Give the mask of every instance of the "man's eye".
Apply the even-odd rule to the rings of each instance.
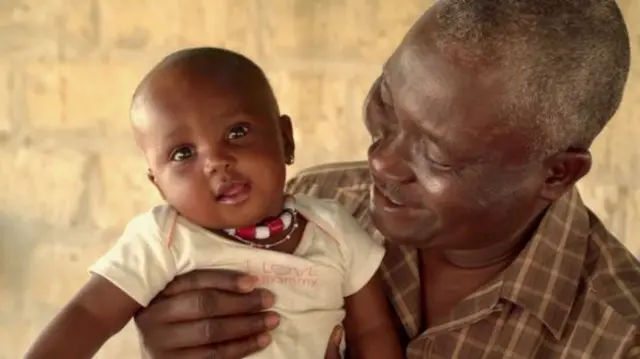
[[[428,145],[423,141],[419,141],[418,145],[414,146],[413,151],[414,158],[418,159],[425,162],[430,168],[441,171],[449,171],[453,169],[453,165],[450,164],[449,161],[438,159],[437,160],[431,155],[429,153]]]
[[[245,124],[241,124],[243,125],[236,125],[232,127],[229,131],[227,135],[227,139],[230,140],[241,138],[247,135],[249,131],[249,125]]]
[[[450,165],[439,162],[427,157],[427,161],[431,166],[432,167],[442,171],[447,171],[452,169],[452,166]]]
[[[182,147],[173,151],[170,156],[171,160],[177,162],[185,161],[194,155],[194,151],[192,148],[188,147]]]

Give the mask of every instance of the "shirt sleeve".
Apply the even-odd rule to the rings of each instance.
[[[354,217],[349,214],[342,206],[337,205],[338,229],[342,235],[342,241],[345,247],[346,265],[347,270],[346,279],[343,285],[343,294],[345,298],[356,293],[365,286],[377,271],[381,264],[385,251],[384,246],[379,242],[370,237],[363,228],[359,224]]]
[[[165,217],[157,209],[132,220],[116,243],[108,252],[89,268],[90,273],[104,277],[144,307],[176,276],[176,269],[175,260],[168,241],[161,228]]]

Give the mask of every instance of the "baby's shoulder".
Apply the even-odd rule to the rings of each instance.
[[[315,223],[334,228],[339,227],[341,219],[346,216],[350,216],[342,206],[340,203],[332,199],[320,199],[304,195],[295,195],[295,209],[299,212],[308,220]]]
[[[351,242],[353,237],[365,237],[370,239],[368,234],[352,214],[340,203],[336,200],[330,199],[319,199],[302,195],[296,195],[296,208],[306,219],[321,228],[333,237],[341,242],[347,238]]]
[[[170,206],[166,204],[162,204],[153,207],[147,211],[136,216],[127,224],[124,233],[134,234],[139,236],[145,234],[153,235],[154,236],[161,233],[164,233],[169,230],[176,218],[176,211]]]

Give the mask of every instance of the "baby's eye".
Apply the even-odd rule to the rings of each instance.
[[[248,124],[240,124],[232,126],[228,132],[227,137],[228,140],[232,140],[241,138],[247,135],[249,131],[250,127]]]
[[[172,161],[179,162],[184,161],[188,159],[194,155],[194,150],[190,147],[180,147],[176,149],[171,153],[170,158]]]

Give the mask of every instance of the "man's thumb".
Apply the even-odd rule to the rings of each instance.
[[[326,354],[325,359],[341,359],[340,348],[343,338],[344,331],[342,326],[336,326],[333,331],[330,338],[328,345]]]
[[[332,336],[332,342],[339,348],[342,342],[344,333],[344,330],[342,326],[336,326],[333,331]]]

